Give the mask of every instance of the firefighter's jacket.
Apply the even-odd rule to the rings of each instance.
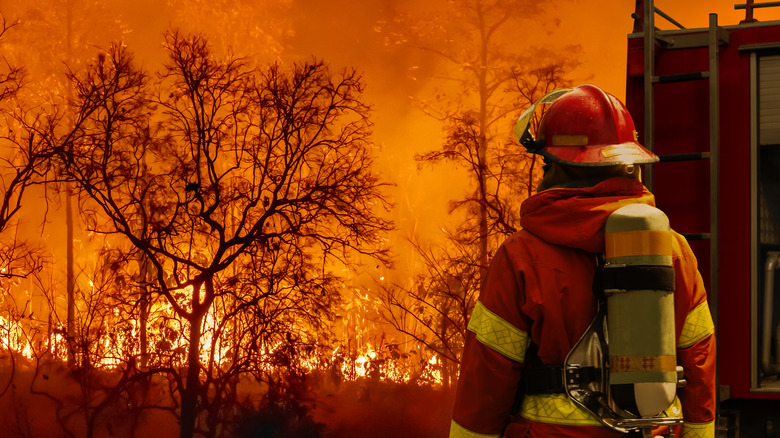
[[[605,248],[603,227],[608,216],[617,209],[632,202],[654,205],[654,196],[637,180],[613,177],[589,188],[554,188],[540,192],[525,201],[521,209],[521,230],[509,238],[493,257],[478,300],[469,321],[453,413],[450,437],[486,438],[502,436],[508,438],[533,437],[612,437],[621,435],[603,426],[598,419],[569,400],[565,394],[524,395],[519,415],[511,415],[514,400],[521,383],[526,352],[532,340],[538,348],[538,356],[544,364],[561,364],[594,318],[597,306],[592,283],[596,267],[595,254],[603,253]],[[679,416],[680,404],[684,418],[681,437],[714,437],[715,399],[715,348],[714,329],[701,276],[694,256],[684,237],[673,232],[673,260],[675,272],[675,326],[678,364],[684,367],[687,386],[678,390],[678,400],[670,408],[671,416]]]

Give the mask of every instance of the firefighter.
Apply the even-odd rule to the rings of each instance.
[[[545,172],[537,193],[522,203],[520,223],[523,229],[507,239],[494,255],[468,325],[450,431],[450,438],[525,437],[614,437],[628,434],[605,426],[601,418],[567,396],[560,372],[562,364],[594,320],[599,304],[593,281],[599,266],[599,255],[605,252],[605,223],[614,210],[633,204],[655,205],[654,196],[642,185],[639,164],[653,163],[659,159],[638,143],[634,124],[625,106],[617,98],[592,85],[583,85],[548,95],[522,115],[514,134],[530,152],[543,156]],[[685,238],[671,230],[670,249],[672,270],[674,327],[672,350],[676,350],[676,364],[682,367],[686,385],[677,389],[677,398],[664,415],[683,417],[682,426],[673,426],[677,437],[714,437],[715,399],[715,349],[714,328],[697,262]],[[537,139],[527,129],[536,105],[551,101],[539,124]],[[669,429],[657,428],[652,433],[669,433]]]

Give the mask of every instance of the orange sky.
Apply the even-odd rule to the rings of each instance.
[[[411,80],[406,66],[425,61],[406,53],[377,50],[380,36],[374,29],[377,20],[381,18],[383,8],[406,10],[420,4],[415,0],[295,0],[293,12],[296,27],[293,53],[305,57],[316,55],[338,66],[353,65],[366,73],[366,99],[374,105],[375,139],[381,150],[378,164],[386,179],[395,184],[392,196],[397,207],[395,220],[405,236],[417,235],[434,240],[441,235],[441,228],[451,220],[447,215],[449,201],[461,198],[466,176],[447,166],[418,170],[414,155],[439,148],[442,139],[441,124],[425,116],[410,103],[409,95],[422,94],[423,81]],[[551,13],[542,35],[535,38],[525,36],[534,44],[547,44],[555,48],[578,43],[582,47],[581,66],[571,75],[576,83],[589,82],[601,86],[621,98],[625,96],[626,36],[632,29],[632,15],[635,0],[538,0]],[[132,31],[127,35],[128,43],[146,66],[153,69],[161,54],[160,38],[175,16],[172,4],[185,4],[152,0],[127,1],[127,20]],[[656,6],[687,27],[707,27],[709,13],[718,13],[720,25],[735,25],[744,17],[745,11],[734,9],[735,0],[656,0]],[[780,7],[756,10],[755,17],[763,21],[780,19]],[[665,30],[674,26],[659,18],[656,24]],[[7,2],[0,10],[9,7]]]
[[[412,154],[438,148],[442,135],[438,124],[421,116],[414,108],[407,108],[404,119],[383,120],[381,110],[377,115],[377,140],[383,147],[380,165],[386,169],[390,167],[398,189],[394,193],[397,210],[397,222],[402,234],[413,235],[435,242],[441,235],[441,228],[450,225],[453,218],[446,214],[450,200],[459,198],[462,194],[466,176],[455,169],[446,167],[418,170]],[[633,22],[631,15],[634,11],[635,0],[573,0],[569,2],[551,2],[554,13],[560,20],[557,27],[551,26],[545,42],[557,48],[576,43],[582,46],[582,66],[573,73],[575,83],[589,82],[598,85],[623,99],[625,95],[626,51],[627,36],[632,30]],[[718,13],[718,21],[721,26],[736,25],[745,17],[745,10],[734,10],[735,0],[656,0],[655,6],[687,28],[708,27],[710,13]],[[780,8],[763,8],[755,10],[754,17],[762,21],[780,20]],[[656,26],[662,29],[674,29],[674,25],[661,18],[656,18]],[[400,137],[392,139],[392,133]]]

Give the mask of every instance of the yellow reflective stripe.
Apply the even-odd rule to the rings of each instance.
[[[688,313],[679,339],[677,343],[677,348],[688,348],[707,336],[714,333],[714,326],[707,301],[705,301]]]
[[[494,313],[488,310],[481,302],[477,301],[468,325],[468,329],[476,334],[477,339],[483,344],[487,346],[508,358],[523,363],[526,351],[530,343],[530,340],[526,332],[517,328]]]
[[[453,420],[451,423],[449,438],[496,438],[500,436],[500,434],[483,434],[471,431],[461,426]]]
[[[662,414],[658,415],[658,417],[675,417],[682,418],[683,415],[681,402],[676,395],[675,398],[671,405],[667,409],[666,408]]]
[[[637,231],[624,231],[608,233],[605,234],[605,252],[608,258],[631,256],[654,255],[672,255],[672,237],[670,231],[660,230],[639,230]]]
[[[685,422],[683,423],[682,438],[715,438],[715,431],[714,420],[706,423],[693,423]]]
[[[564,394],[543,394],[535,395],[525,394],[521,409],[521,416],[532,421],[565,425],[578,425],[601,426],[602,424],[595,416],[585,409],[577,405]]]

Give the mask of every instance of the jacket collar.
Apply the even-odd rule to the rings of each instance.
[[[540,192],[526,200],[521,207],[521,226],[527,231],[552,244],[582,249],[589,252],[598,253],[604,251],[604,238],[603,227],[609,215],[620,207],[634,203],[642,203],[655,206],[654,196],[636,179],[618,177],[611,178],[589,187],[567,188],[553,188]]]

